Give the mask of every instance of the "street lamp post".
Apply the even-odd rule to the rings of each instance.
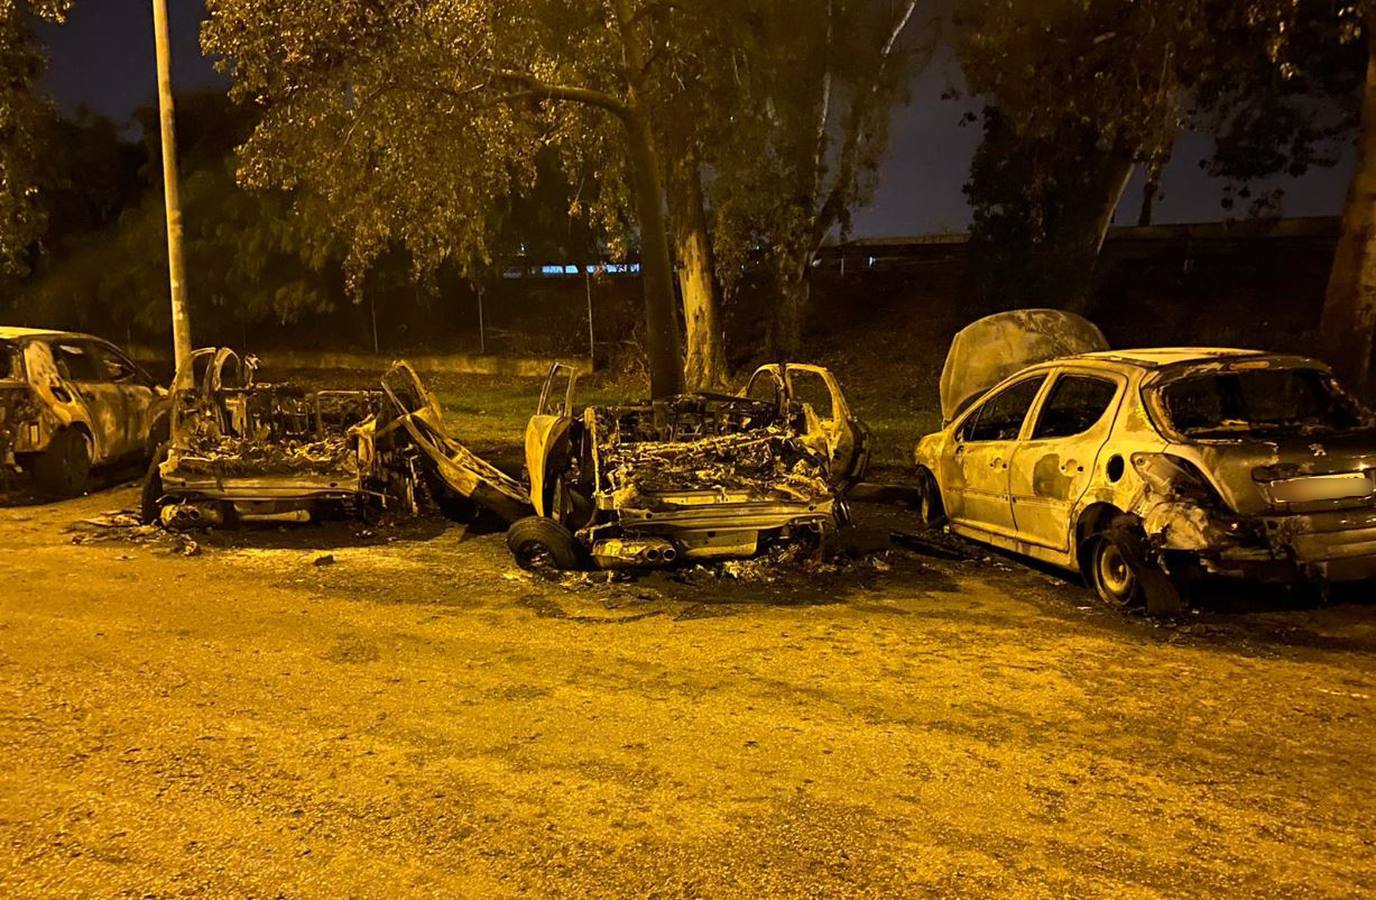
[[[166,0],[152,0],[154,26],[167,236],[174,352],[174,358],[178,379],[190,377],[189,362],[192,350],[189,315],[187,305],[182,239],[182,229],[170,64],[170,43]]]

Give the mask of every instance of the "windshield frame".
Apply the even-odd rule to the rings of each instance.
[[[1310,371],[1326,382],[1337,395],[1353,403],[1366,422],[1348,429],[1319,431],[1309,435],[1297,430],[1292,435],[1300,437],[1328,437],[1352,433],[1376,426],[1370,410],[1338,381],[1329,366],[1316,360],[1294,356],[1273,356],[1259,359],[1252,357],[1244,360],[1185,363],[1158,371],[1143,384],[1142,393],[1148,416],[1161,434],[1180,443],[1204,443],[1275,439],[1291,435],[1260,429],[1243,429],[1192,434],[1178,430],[1167,407],[1163,394],[1170,386],[1189,379],[1261,371]]]

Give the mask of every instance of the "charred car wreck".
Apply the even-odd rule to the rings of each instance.
[[[144,463],[167,434],[167,392],[123,352],[108,342],[86,334],[23,328],[0,328],[0,481],[16,474],[30,476],[41,493],[57,498],[77,496],[87,490],[93,468],[124,461]]]
[[[429,498],[442,508],[457,502],[487,510],[509,524],[508,545],[521,565],[548,563],[560,568],[667,566],[678,561],[751,557],[776,540],[819,540],[848,520],[843,490],[863,476],[869,453],[869,433],[852,415],[831,372],[813,366],[765,366],[752,379],[745,395],[691,394],[630,406],[573,407],[576,371],[562,364],[552,368],[526,432],[527,487],[469,451],[449,434],[438,402],[404,361],[393,365],[374,391],[317,391],[256,380],[256,364],[227,349],[199,350],[173,394],[171,440],[144,480],[143,517],[176,526],[258,521],[307,521],[332,512],[367,516],[382,510],[414,515]]]
[[[1180,609],[1190,580],[1200,574],[1318,585],[1376,577],[1376,422],[1320,362],[1297,357],[1234,349],[1188,348],[1110,351],[1095,327],[1066,313],[1021,310],[980,320],[956,337],[942,382],[946,428],[919,441],[916,460],[925,520],[969,537],[1082,573],[1102,599],[1119,604],[1144,604],[1155,613]]]
[[[575,371],[558,365],[550,373],[526,433],[526,458],[535,515],[515,522],[508,533],[508,546],[524,566],[544,561],[562,569],[591,565],[601,568],[665,566],[680,561],[750,557],[780,540],[818,541],[849,520],[843,490],[862,477],[869,455],[869,433],[853,416],[832,374],[819,366],[767,365],[754,374],[743,396],[697,393],[626,406],[574,407]],[[804,399],[812,391],[817,403]]]
[[[144,479],[142,518],[172,524],[218,525],[238,521],[308,521],[334,512],[368,517],[384,510],[414,515],[424,497],[443,503],[461,498],[477,502],[513,521],[529,510],[522,486],[447,437],[440,407],[407,363],[398,362],[382,377],[379,389],[309,391],[295,384],[258,382],[256,360],[241,358],[230,349],[198,350],[173,395],[171,441]]]

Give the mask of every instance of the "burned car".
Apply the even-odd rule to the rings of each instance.
[[[334,513],[367,517],[385,510],[414,515],[423,496],[442,506],[456,501],[477,503],[513,521],[531,512],[523,487],[474,455],[447,435],[440,406],[406,362],[395,363],[373,390],[308,390],[297,384],[258,382],[256,361],[221,347],[196,351],[173,396],[171,438],[164,454],[150,469],[143,486],[142,518],[180,525],[215,525],[243,521],[307,521]]]
[[[1090,323],[1054,311],[1019,311],[976,322],[954,343],[942,384],[945,428],[920,440],[915,452],[923,516],[930,525],[946,524],[958,534],[1083,574],[1101,599],[1117,604],[1145,604],[1152,613],[1178,611],[1186,584],[1197,574],[1322,584],[1376,577],[1376,432],[1371,415],[1340,386],[1326,366],[1310,359],[1245,350],[1184,348],[1109,351]],[[977,369],[998,381],[980,392],[961,373]],[[1080,344],[1080,352],[1037,360],[1035,356],[1065,349],[1065,343]],[[984,357],[977,366],[965,366],[962,356]]]
[[[575,369],[560,364],[552,368],[526,432],[525,451],[533,515],[511,525],[507,543],[521,565],[544,563],[560,568],[613,568],[666,566],[682,561],[751,557],[776,541],[818,541],[849,520],[843,491],[863,476],[869,453],[869,433],[853,416],[833,374],[819,366],[767,365],[756,372],[741,396],[697,392],[633,405],[574,407]]]
[[[22,473],[31,476],[40,492],[51,497],[74,497],[86,491],[93,467],[129,460],[146,460],[167,434],[168,393],[115,345],[90,335],[28,328],[0,328],[0,467],[8,474]]]

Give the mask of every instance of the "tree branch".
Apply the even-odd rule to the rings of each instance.
[[[521,86],[523,90],[515,94],[509,95],[510,100],[525,97],[541,99],[572,102],[598,107],[614,114],[621,118],[625,118],[629,112],[627,105],[612,95],[595,89],[566,85],[547,84],[531,74],[512,70],[498,70],[493,73],[493,80],[503,81]]]

